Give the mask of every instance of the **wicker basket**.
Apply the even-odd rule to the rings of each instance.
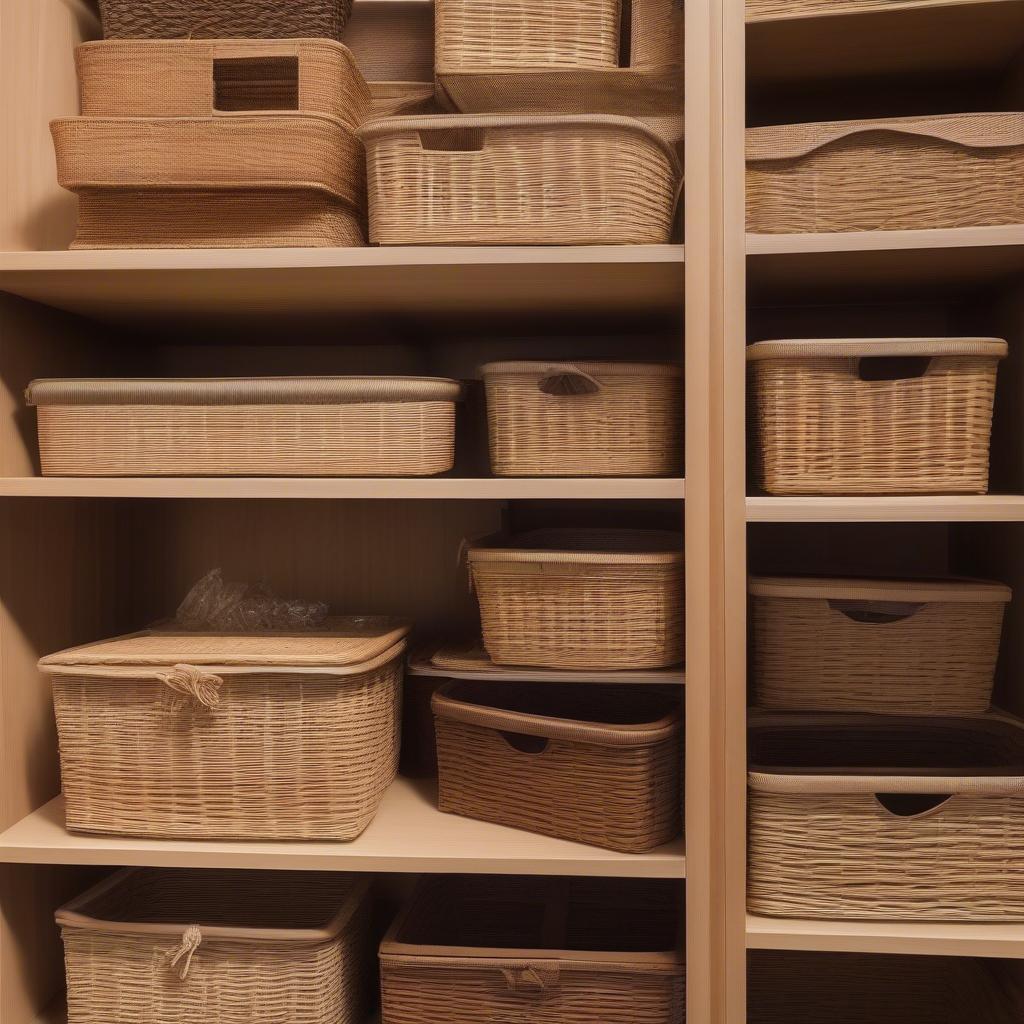
[[[37,407],[42,474],[52,476],[423,476],[446,472],[454,466],[455,404],[462,390],[457,381],[442,379],[389,377],[329,377],[321,378],[91,379],[40,380],[32,383],[25,396],[28,403]]]
[[[867,13],[885,13],[939,7],[962,6],[981,3],[986,0],[746,0],[746,11],[747,21],[757,22]]]
[[[668,842],[681,833],[682,737],[680,703],[663,693],[632,687],[457,682],[445,685],[433,698],[439,767],[439,810],[626,853],[644,853]]]
[[[422,881],[410,905],[389,932],[380,949],[383,1006],[382,1024],[484,1024],[488,1022],[541,1022],[554,1024],[683,1024],[685,1013],[685,959],[682,950],[682,888],[671,882],[550,878],[438,877]]]
[[[366,144],[370,211],[370,240],[378,244],[632,244],[669,242],[681,176],[675,149],[658,133],[636,119],[600,115],[582,116],[450,116],[386,119],[366,124],[358,132]]]
[[[819,340],[761,342],[748,347],[749,387],[757,482],[769,494],[984,494],[988,491],[989,451],[998,363],[1007,353],[1006,342],[994,339],[951,338],[943,339]]]
[[[1010,589],[1000,584],[960,581],[938,582],[763,578],[751,580],[753,635],[753,673],[758,706],[773,710],[834,711],[891,714],[946,715],[979,714],[990,707],[1005,606],[1011,597]]]
[[[405,628],[385,621],[338,619],[319,633],[227,635],[146,631],[44,657],[39,667],[52,677],[69,830],[78,832],[190,838],[353,840],[368,826],[395,774],[398,760],[400,697]]]
[[[682,472],[683,412],[681,369],[666,364],[606,363],[502,362],[487,364],[480,369],[486,385],[491,467],[497,476],[668,476]]]
[[[751,912],[778,917],[869,920],[1024,921],[1024,866],[1020,838],[1024,831],[1024,729],[1017,721],[998,717],[934,719],[867,716],[756,715],[752,717],[749,808],[748,905]]]
[[[510,538],[495,537],[469,549],[470,574],[479,599],[485,648],[495,664],[577,669],[622,669],[663,668],[681,663],[684,656],[684,579],[682,535],[659,531],[550,529],[533,531]]]
[[[747,130],[747,228],[752,232],[764,234],[942,228],[1024,223],[1024,192],[1019,185],[1024,173],[1024,113],[979,113],[752,128]]]
[[[59,183],[79,196],[79,225],[73,248],[139,248],[363,246],[363,224],[365,201],[362,148],[352,131],[342,122],[327,115],[270,113],[192,118],[71,118],[52,121]]]
[[[251,1024],[256,1021],[287,1021],[305,1024],[363,1024],[369,1003],[370,927],[369,882],[352,875],[246,871],[184,871],[137,869],[117,873],[56,912],[65,947],[68,990],[68,1024],[201,1024]]]

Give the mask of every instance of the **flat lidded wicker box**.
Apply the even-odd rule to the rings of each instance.
[[[748,908],[754,913],[776,917],[865,920],[998,922],[1024,921],[1024,860],[1020,852],[1024,830],[1024,729],[1018,721],[997,715],[940,719],[915,717],[774,715],[752,715],[749,790]]]
[[[438,752],[439,810],[627,853],[645,853],[674,839],[682,831],[682,719],[679,701],[663,693],[632,687],[474,682],[455,682],[444,685],[433,697]]]
[[[313,377],[303,378],[107,379],[61,379],[33,381],[25,398],[37,408],[41,465],[44,476],[425,476],[446,472],[454,466],[455,403],[461,395],[461,385],[449,379],[386,377]]]
[[[685,1017],[685,959],[682,936],[683,898],[681,886],[666,880],[468,877],[437,877],[424,880],[380,947],[382,990],[382,1024],[488,1024],[500,1021],[535,1021],[549,1024],[683,1024]]]
[[[747,347],[749,397],[757,484],[771,495],[932,494],[984,494],[988,491],[990,442],[998,363],[1008,353],[1005,340],[983,338],[809,339],[759,342]]]
[[[52,678],[68,829],[74,832],[182,838],[353,840],[368,826],[397,771],[405,626],[373,617],[329,620],[322,632],[223,635],[150,630],[64,651],[42,659],[39,668]]]
[[[621,669],[666,668],[684,661],[684,560],[682,535],[666,531],[607,529],[550,529],[525,532],[512,537],[495,536],[470,547],[468,558],[472,582],[479,600],[485,648],[495,664],[577,669]]]
[[[594,362],[520,361],[487,364],[480,369],[486,387],[491,469],[497,476],[667,476],[682,473],[683,423],[682,368],[661,364]]]
[[[1024,223],[1024,193],[1019,184],[1024,172],[1024,112],[964,114],[759,127],[747,129],[747,231],[764,234],[946,228]]]
[[[917,581],[810,578],[752,578],[750,584],[753,642],[753,677],[757,705],[770,710],[855,712],[885,714],[952,715],[984,713],[990,706],[1005,608],[1013,595],[1003,584],[961,580]]]
[[[321,1024],[363,1024],[370,1001],[371,929],[368,880],[350,874],[207,870],[132,869],[118,872],[56,912],[65,947],[68,997],[68,1024],[202,1024],[242,1024],[274,1020]]]
[[[366,123],[358,130],[367,152],[370,240],[374,244],[621,244],[668,243],[683,175],[676,151],[661,135],[638,119],[609,115],[447,115],[383,119]]]

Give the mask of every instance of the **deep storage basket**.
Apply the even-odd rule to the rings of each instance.
[[[454,463],[455,403],[461,393],[459,383],[447,379],[330,377],[323,378],[87,379],[33,381],[26,400],[37,407],[42,474],[66,476],[258,475],[263,476],[425,476],[449,471]]]
[[[643,853],[666,843],[681,833],[681,781],[683,760],[680,705],[670,697],[633,687],[472,682],[447,683],[433,698],[437,735],[439,778],[439,807],[442,811],[628,853]]]
[[[804,710],[933,715],[978,714],[990,707],[1005,606],[1012,594],[1002,584],[967,581],[890,581],[845,579],[755,578],[750,583],[753,631],[753,676],[758,706],[774,710]]]
[[[136,869],[115,874],[56,912],[65,945],[69,1024],[251,1024],[256,1021],[287,1021],[306,1024],[363,1024],[369,1001],[370,910],[367,881],[351,875],[286,872]]]
[[[685,960],[682,948],[683,899],[680,885],[666,881],[545,878],[507,879],[475,876],[459,878],[435,877],[422,882],[410,905],[381,945],[382,1024],[489,1024],[500,1021],[542,1021],[546,1024],[681,1024],[685,1017]]]
[[[752,912],[777,917],[869,920],[1024,921],[1024,866],[1020,838],[1024,831],[1024,730],[1016,721],[995,716],[944,719],[850,716],[754,715],[751,730],[748,905]]]
[[[982,494],[988,491],[990,438],[998,363],[1007,353],[1007,342],[995,339],[951,338],[944,339],[806,340],[755,343],[747,349],[751,414],[758,484],[770,494]]]
[[[668,243],[682,172],[674,149],[655,131],[636,119],[598,115],[562,116],[477,116],[396,117],[368,123],[358,132],[366,145],[371,242],[379,244],[599,244]]]
[[[668,667],[682,662],[684,654],[684,593],[683,536],[659,531],[549,529],[527,532],[512,538],[494,538],[469,550],[471,578],[479,599],[485,649],[496,664],[578,669],[631,669]]]
[[[486,386],[491,468],[498,476],[664,476],[682,472],[683,408],[681,370],[671,365],[627,363],[502,362],[485,365],[481,371]]]
[[[1024,173],[1024,112],[967,114],[762,127],[747,129],[747,228],[757,234],[947,228],[1024,223],[1024,192],[1019,185]]]
[[[404,627],[385,622],[337,619],[319,633],[227,635],[148,631],[65,651],[43,659],[39,668],[52,677],[68,828],[80,832],[188,838],[353,840],[369,825],[397,769]]]

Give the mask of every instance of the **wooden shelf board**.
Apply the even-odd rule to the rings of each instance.
[[[1024,522],[1024,496],[1010,495],[976,496],[816,497],[778,497],[756,496],[746,498],[747,521],[763,523],[808,522]]]
[[[622,854],[438,812],[433,783],[400,779],[391,787],[373,824],[353,843],[305,843],[161,840],[73,835],[66,830],[63,798],[56,798],[0,835],[0,863],[69,864],[198,868],[203,867],[285,870],[339,870],[408,873],[468,873],[612,877],[685,878],[684,845],[682,839],[643,856]]]

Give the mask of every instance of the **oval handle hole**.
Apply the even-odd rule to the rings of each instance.
[[[929,813],[939,808],[953,798],[949,795],[935,794],[898,794],[884,793],[875,795],[876,800],[888,812],[894,816],[904,818],[913,818]]]
[[[228,112],[271,110],[297,110],[299,105],[299,64],[297,56],[245,58],[218,58],[213,60],[214,110]]]
[[[895,381],[922,378],[927,372],[932,359],[927,356],[886,356],[882,357],[863,357],[858,360],[858,373],[860,381]]]
[[[882,602],[843,600],[831,600],[827,603],[831,609],[840,613],[852,621],[865,624],[889,624],[909,619],[924,606],[920,603]]]
[[[485,133],[483,129],[475,128],[453,128],[448,129],[425,131],[420,132],[420,141],[422,149],[426,151],[471,152],[478,152],[484,149]]]
[[[539,754],[544,752],[549,745],[549,740],[543,737],[507,732],[502,731],[500,734],[507,744],[517,751],[528,754]]]

